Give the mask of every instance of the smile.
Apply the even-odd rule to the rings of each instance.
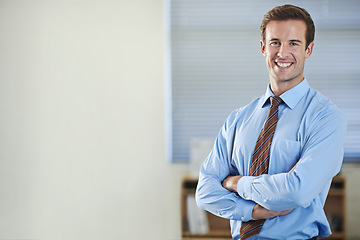
[[[276,62],[276,64],[280,67],[281,67],[285,68],[290,66],[291,65],[293,64],[291,63],[284,63]]]

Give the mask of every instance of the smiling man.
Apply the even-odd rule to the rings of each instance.
[[[303,79],[303,75],[305,60],[306,58],[310,57],[313,49],[314,43],[310,38],[308,43],[305,37],[307,32],[307,27],[305,21],[294,19],[287,20],[276,20],[268,22],[264,31],[263,39],[261,42],[261,51],[266,58],[266,62],[270,78],[271,90],[278,96],[300,83]],[[313,40],[314,33],[313,32],[312,38]]]
[[[328,99],[310,87],[303,75],[305,60],[311,56],[314,45],[315,26],[307,10],[291,5],[285,5],[274,8],[265,14],[261,27],[260,49],[266,60],[266,64],[269,74],[269,84],[264,95],[247,105],[232,112],[221,129],[211,152],[201,167],[196,194],[197,205],[202,208],[218,216],[230,219],[232,239],[316,239],[329,236],[331,231],[323,209],[332,179],[340,170],[343,157],[343,149],[342,145],[346,129],[346,120],[338,108]]]

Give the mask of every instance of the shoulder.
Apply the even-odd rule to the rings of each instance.
[[[327,97],[322,94],[318,91],[313,89],[310,89],[310,93],[313,97],[312,99],[312,103],[317,106],[318,111],[324,114],[327,113],[332,113],[340,115],[344,115],[342,111],[337,107],[335,103],[334,103]]]
[[[331,122],[338,125],[346,125],[346,119],[344,113],[327,97],[322,94],[316,90],[310,88],[309,95],[310,99],[309,104],[309,108],[312,118],[313,123],[322,122]]]
[[[257,98],[248,104],[244,106],[239,108],[232,111],[228,117],[225,123],[226,126],[230,127],[234,127],[238,124],[244,121],[250,117],[258,107],[262,107],[260,105],[263,100],[263,96]]]

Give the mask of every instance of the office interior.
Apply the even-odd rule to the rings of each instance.
[[[168,47],[166,13],[167,1],[153,0],[62,0],[35,0],[31,1],[11,0],[1,0],[0,5],[0,106],[1,116],[0,139],[0,239],[25,239],[78,240],[119,239],[178,240],[182,238],[180,205],[182,180],[192,171],[188,163],[173,163],[167,156],[168,148],[167,136],[169,127],[167,108],[170,101],[168,75]],[[360,190],[360,162],[345,162],[340,173],[346,178],[346,193],[347,239],[360,239]]]

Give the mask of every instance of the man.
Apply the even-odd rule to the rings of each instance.
[[[274,8],[265,14],[261,27],[262,40],[260,42],[261,52],[265,56],[270,82],[265,94],[246,106],[232,112],[226,121],[217,138],[212,151],[201,167],[196,196],[198,206],[216,215],[229,219],[233,239],[316,239],[329,236],[331,232],[323,208],[332,179],[340,170],[343,156],[342,144],[346,129],[346,121],[343,114],[331,101],[309,86],[303,75],[305,60],[311,56],[313,50],[315,26],[307,10],[291,5],[285,5]]]

